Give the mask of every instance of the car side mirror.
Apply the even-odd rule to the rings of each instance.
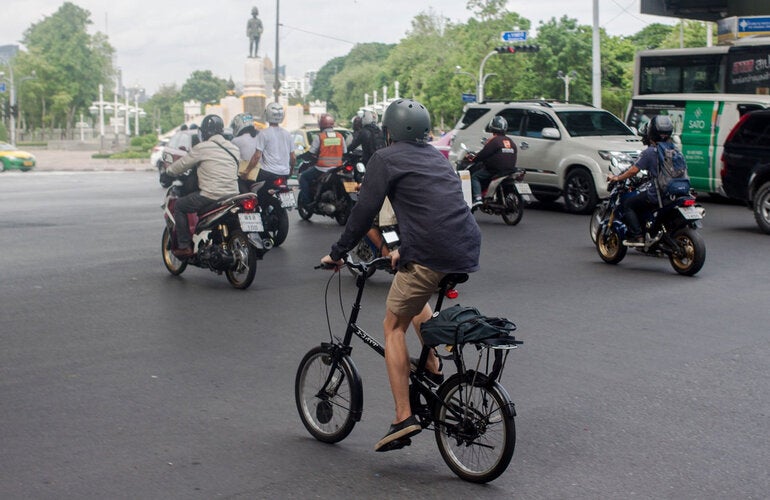
[[[558,140],[562,137],[558,129],[553,127],[547,127],[542,129],[541,134],[542,138],[556,140]]]

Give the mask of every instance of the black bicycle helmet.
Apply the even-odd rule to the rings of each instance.
[[[411,99],[400,99],[391,103],[385,111],[382,122],[383,132],[388,134],[392,142],[411,140],[419,142],[427,142],[431,129],[431,122],[428,110],[420,103]]]
[[[505,134],[507,130],[507,122],[505,118],[501,116],[494,116],[487,126],[486,131],[494,133]]]
[[[650,140],[657,142],[665,141],[669,139],[673,132],[673,124],[669,116],[665,115],[656,115],[649,123],[647,131],[647,134]]]
[[[221,117],[217,115],[206,115],[203,119],[200,126],[201,136],[202,140],[205,141],[217,134],[223,134],[224,128],[224,123]]]

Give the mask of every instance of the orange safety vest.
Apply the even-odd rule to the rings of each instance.
[[[336,167],[342,165],[342,158],[344,151],[344,137],[338,132],[330,131],[332,132],[322,132],[319,137],[320,139],[320,145],[318,155],[318,159],[316,165],[320,167]]]

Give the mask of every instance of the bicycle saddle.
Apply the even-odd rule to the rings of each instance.
[[[469,275],[466,273],[448,273],[440,282],[438,286],[442,288],[445,287],[450,288],[457,284],[464,283],[469,279]]]

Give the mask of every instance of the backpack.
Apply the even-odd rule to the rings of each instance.
[[[454,345],[479,342],[490,343],[520,343],[510,334],[516,329],[516,325],[507,319],[483,316],[476,307],[469,306],[454,305],[439,312],[435,312],[431,318],[421,324],[420,329],[420,334],[425,345],[434,347],[440,344]]]
[[[690,190],[690,183],[687,173],[687,169],[684,157],[672,142],[662,142],[657,144],[658,162],[658,171],[657,178],[655,179],[658,189],[663,196],[674,197],[688,194]]]

